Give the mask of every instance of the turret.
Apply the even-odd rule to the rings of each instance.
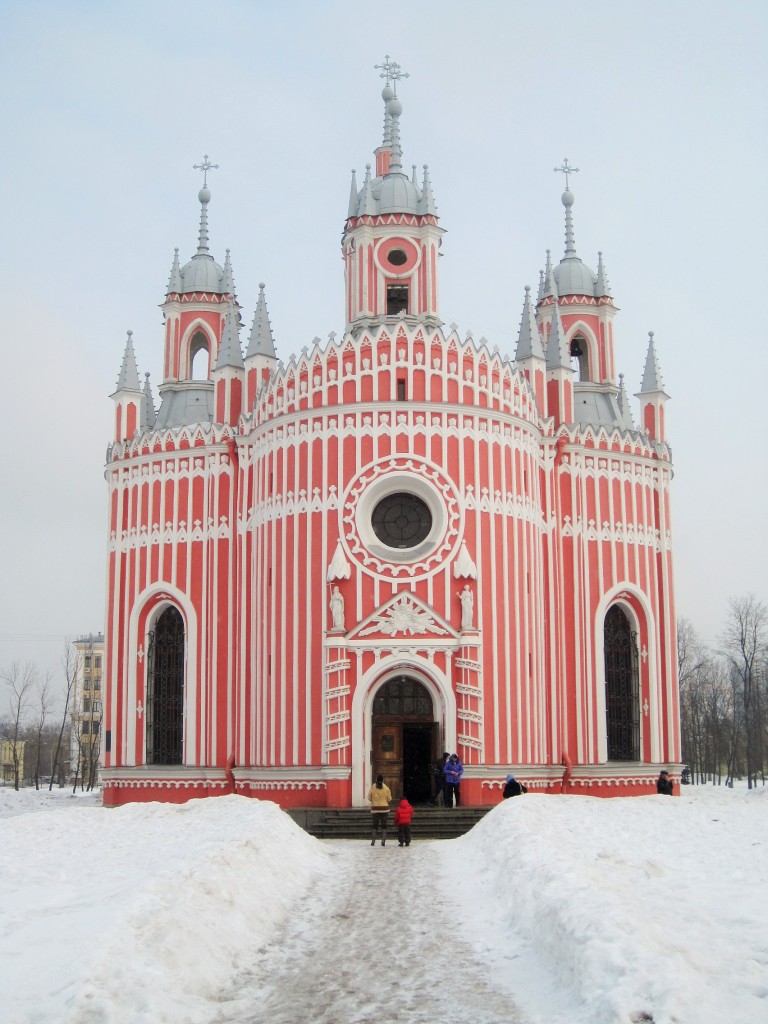
[[[547,406],[547,414],[554,417],[556,425],[574,422],[573,369],[571,365],[569,348],[558,307],[558,297],[556,289],[552,297],[551,311],[552,315],[546,350]]]
[[[245,373],[243,357],[239,337],[239,316],[234,299],[230,296],[225,317],[225,322],[216,364],[212,374],[215,390],[214,421],[218,423],[226,423],[235,426],[243,409],[243,394]]]
[[[128,330],[124,354],[115,392],[111,396],[115,402],[115,421],[114,438],[115,442],[121,442],[132,437],[142,424],[142,410],[145,398],[140,385],[132,337],[134,332]]]
[[[669,398],[664,389],[656,352],[654,338],[654,332],[649,332],[649,341],[643,377],[640,390],[635,396],[640,399],[641,407],[641,428],[645,430],[653,440],[663,443],[666,439],[665,416],[665,406]]]
[[[524,303],[515,356],[516,362],[529,381],[540,411],[543,415],[546,409],[545,398],[545,353],[531,298],[531,287],[526,285]]]
[[[157,427],[163,427],[211,421],[214,417],[213,369],[218,365],[219,350],[226,317],[227,303],[231,301],[237,306],[234,288],[234,277],[228,249],[223,267],[216,262],[210,252],[208,218],[211,191],[207,184],[207,172],[219,166],[211,163],[206,155],[202,163],[193,167],[204,172],[203,186],[197,195],[201,205],[197,251],[186,264],[179,266],[178,249],[174,254],[165,301],[162,306],[165,323],[163,381],[160,387],[161,404],[157,417]]]
[[[265,298],[265,283],[259,283],[259,297],[250,333],[245,360],[246,382],[246,400],[248,408],[252,407],[256,396],[262,384],[269,380],[277,365],[276,351]]]
[[[362,188],[357,192],[356,176],[353,170],[349,206],[342,242],[345,271],[347,329],[353,332],[400,318],[436,327],[441,323],[438,311],[438,252],[443,231],[439,226],[427,165],[420,186],[403,171],[400,132],[401,103],[396,93],[397,81],[408,76],[398,65],[388,59],[381,67],[386,83],[382,93],[385,109],[383,143],[376,149],[376,177],[368,165]]]

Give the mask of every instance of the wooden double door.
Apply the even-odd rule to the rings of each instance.
[[[372,711],[372,740],[370,756],[373,781],[380,773],[396,801],[405,796],[412,803],[425,803],[432,795],[433,785],[432,768],[439,755],[439,726],[435,719],[432,697],[424,685],[412,677],[402,675],[391,678],[379,690],[374,699]]]

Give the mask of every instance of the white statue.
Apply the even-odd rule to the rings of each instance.
[[[330,607],[333,629],[342,631],[345,629],[344,618],[344,599],[338,587],[334,585],[330,600]]]
[[[473,615],[474,599],[473,594],[468,584],[464,588],[458,595],[460,597],[462,609],[461,626],[461,630],[469,630],[473,629]]]

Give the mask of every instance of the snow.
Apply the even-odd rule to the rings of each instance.
[[[419,842],[417,808],[411,848],[312,839],[273,803],[231,796],[173,805],[154,803],[104,810],[97,795],[0,790],[0,1021],[4,1024],[246,1024],[371,1024],[390,1020],[412,1024],[626,1024],[643,1021],[658,1024],[761,1024],[768,1019],[768,792],[685,786],[681,796],[613,799],[529,794],[504,802],[460,840]]]

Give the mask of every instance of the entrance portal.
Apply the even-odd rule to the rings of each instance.
[[[374,699],[372,714],[372,741],[371,756],[372,778],[382,774],[396,801],[406,796],[412,803],[425,803],[431,796],[431,768],[438,755],[439,736],[430,694],[422,684],[413,678],[401,676],[387,682],[379,691]]]

